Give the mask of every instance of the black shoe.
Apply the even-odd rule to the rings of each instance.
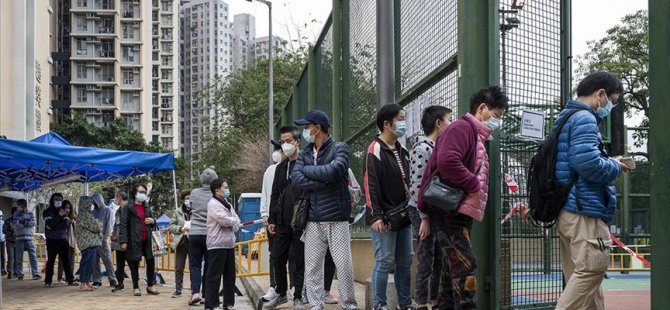
[[[124,290],[124,285],[122,284],[118,285],[117,285],[111,290],[113,293],[118,292]]]
[[[18,279],[19,280],[23,280],[24,277],[22,276],[18,276],[17,280]]]
[[[182,293],[181,290],[177,289],[177,291],[176,289],[174,293],[173,291],[172,298],[176,298],[181,296]]]
[[[42,277],[39,275],[35,275],[31,278],[34,280],[40,280]]]
[[[8,280],[13,278],[13,275],[10,273],[7,277]]]
[[[7,275],[7,271],[6,270],[2,270],[1,273],[1,275]]]
[[[117,286],[118,286],[118,282],[116,280],[112,280],[111,282],[110,280],[110,287],[114,287],[113,288]]]
[[[100,282],[94,282],[93,281],[92,286],[101,287],[102,285],[102,283]]]

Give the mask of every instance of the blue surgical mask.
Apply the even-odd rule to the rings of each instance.
[[[610,114],[613,107],[613,103],[608,97],[608,100],[607,105],[603,107],[599,107],[597,110],[597,114],[602,118],[605,118]]]
[[[54,206],[57,208],[61,208],[62,204],[62,201],[56,200],[54,202]]]
[[[224,198],[229,198],[231,193],[230,194],[230,190],[228,189],[224,189]]]
[[[191,203],[190,200],[186,199],[185,201],[184,199],[184,205],[188,207],[190,207]]]
[[[396,128],[394,132],[397,137],[400,138],[404,136],[406,132],[407,129],[405,121],[396,121],[395,124]]]
[[[494,117],[491,117],[487,123],[486,125],[493,131],[501,127],[502,123],[503,122],[499,119]]]
[[[302,134],[304,139],[309,143],[314,143],[315,141],[315,135],[311,135],[311,130],[306,128],[305,127]]]
[[[146,198],[146,194],[142,193],[138,193],[136,196],[136,200],[141,203],[145,201],[147,197]]]

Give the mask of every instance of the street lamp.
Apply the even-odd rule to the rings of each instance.
[[[268,89],[268,111],[269,139],[274,139],[274,114],[273,91],[273,67],[272,52],[273,48],[272,25],[272,3],[267,0],[246,0],[249,2],[253,2],[255,1],[260,2],[268,6],[269,18],[269,25],[268,48],[268,64],[269,68]],[[269,158],[269,163],[273,164],[272,156],[273,150],[273,146],[268,142]]]

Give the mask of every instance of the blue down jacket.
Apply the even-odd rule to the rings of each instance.
[[[558,151],[555,171],[557,180],[566,187],[575,175],[579,175],[577,181],[570,192],[568,201],[563,207],[566,211],[594,218],[600,218],[607,222],[611,221],[615,213],[616,201],[616,193],[614,182],[621,171],[617,161],[608,157],[603,148],[602,138],[597,125],[604,121],[594,110],[582,103],[571,99],[554,124],[554,130],[571,109],[583,109],[570,117],[558,137]]]
[[[298,188],[306,191],[309,196],[308,222],[329,222],[348,221],[351,212],[350,197],[347,183],[349,164],[349,146],[345,143],[336,143],[330,136],[324,143],[317,154],[317,162],[315,166],[313,155],[313,144],[309,144],[299,155],[291,175],[292,183]]]

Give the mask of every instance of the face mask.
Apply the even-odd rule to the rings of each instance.
[[[293,155],[294,154],[296,150],[296,146],[293,144],[289,143],[285,143],[282,145],[282,149],[285,155],[289,157]]]
[[[303,138],[309,143],[314,143],[315,139],[315,135],[311,135],[311,130],[306,128],[303,131]]]
[[[599,107],[597,110],[597,114],[602,118],[606,118],[610,113],[613,107],[613,103],[612,102],[608,97],[608,101],[606,106],[604,107]]]
[[[136,196],[136,201],[140,202],[141,203],[145,201],[147,197],[146,198],[146,194],[142,193],[138,193]]]
[[[396,128],[394,132],[397,137],[400,138],[404,136],[406,132],[407,129],[405,121],[396,121],[395,124]]]
[[[62,204],[62,201],[56,200],[54,202],[54,206],[57,208],[61,208]]]
[[[282,154],[278,151],[274,151],[276,152],[273,152],[272,157],[274,163],[278,163],[280,162],[282,158]]]
[[[95,205],[92,204],[90,207],[90,211],[94,211],[95,209]]]
[[[190,200],[186,199],[188,200],[184,200],[184,205],[188,207],[190,207],[191,203],[190,204]]]
[[[224,198],[229,198],[231,193],[230,194],[230,190],[228,189],[224,189]]]
[[[503,122],[499,119],[494,117],[493,114],[491,114],[490,110],[486,107],[491,117],[487,122],[486,125],[493,131],[501,127],[502,123]]]

